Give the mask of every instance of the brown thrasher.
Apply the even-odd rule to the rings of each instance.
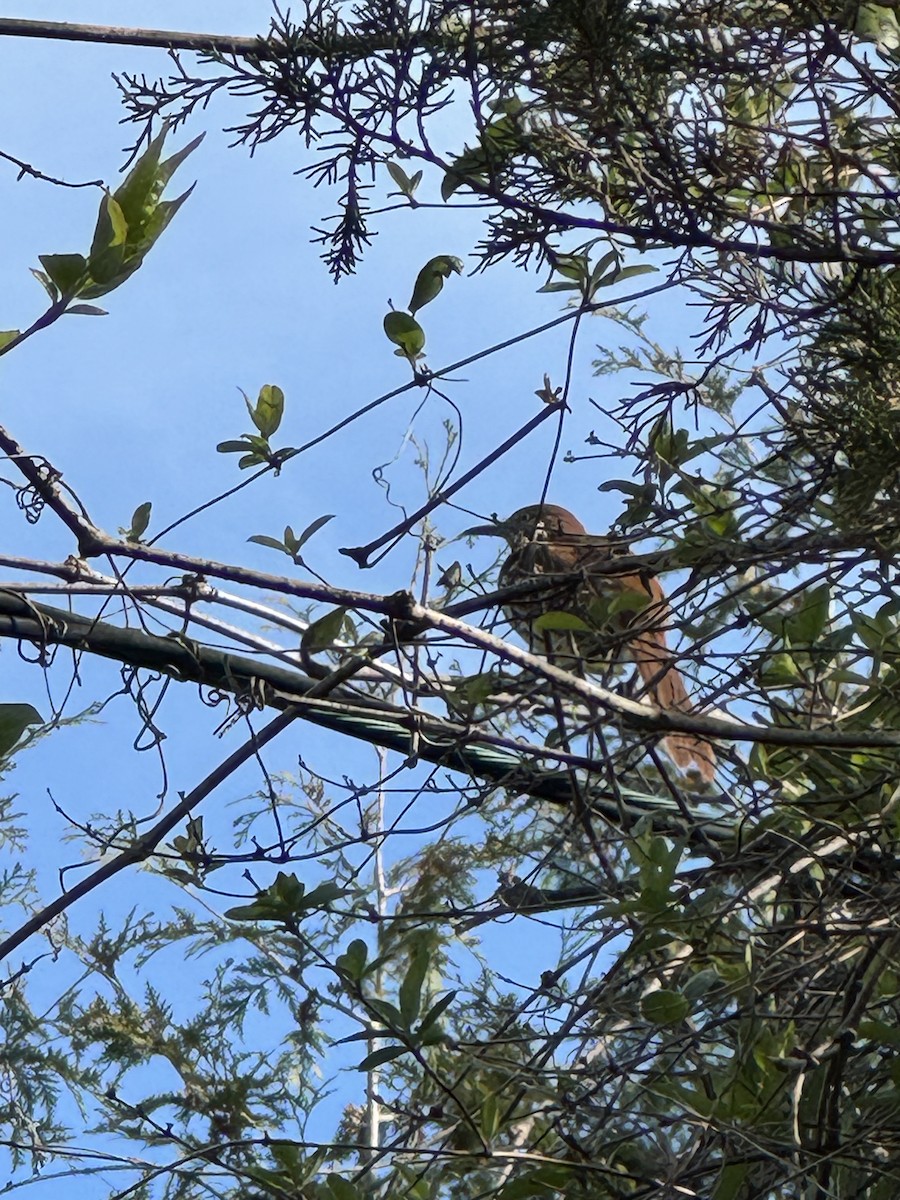
[[[574,515],[560,506],[547,504],[522,507],[505,521],[469,529],[465,533],[503,536],[511,549],[501,568],[498,585],[502,588],[548,577],[546,587],[505,604],[504,613],[534,653],[550,654],[559,665],[591,670],[591,664],[607,664],[616,657],[615,633],[626,635],[626,647],[641,676],[649,699],[662,709],[690,713],[693,708],[682,676],[672,663],[664,629],[670,612],[659,580],[650,571],[610,570],[612,560],[628,553],[627,547],[606,537],[589,534]],[[679,768],[687,769],[693,764],[706,782],[714,779],[716,758],[712,745],[690,733],[669,733],[663,740],[663,748]],[[536,630],[533,622],[542,615],[545,619]]]

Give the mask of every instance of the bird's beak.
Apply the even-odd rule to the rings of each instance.
[[[472,527],[463,531],[457,536],[457,540],[462,538],[480,536],[491,536],[502,537],[509,541],[510,531],[508,524],[502,521],[498,521],[493,523]]]

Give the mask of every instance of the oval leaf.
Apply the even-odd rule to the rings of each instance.
[[[409,307],[412,314],[438,296],[443,286],[443,281],[453,273],[462,273],[463,263],[458,257],[447,255],[440,255],[431,259],[420,271],[417,277]]]
[[[346,607],[338,607],[312,623],[303,634],[301,641],[301,647],[308,653],[312,653],[332,647],[340,635],[346,611]]]
[[[284,407],[284,392],[276,385],[263,385],[260,391],[255,409],[251,410],[251,418],[258,431],[263,437],[268,438],[277,431],[282,419]]]
[[[383,325],[385,333],[389,340],[399,347],[402,354],[414,359],[422,350],[425,344],[425,335],[422,328],[412,315],[406,312],[391,310],[384,318]]]

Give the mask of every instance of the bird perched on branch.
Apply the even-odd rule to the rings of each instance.
[[[522,507],[504,521],[468,529],[466,534],[502,536],[510,547],[499,576],[499,588],[540,581],[547,585],[504,604],[504,613],[532,652],[549,655],[563,669],[584,671],[601,670],[616,656],[622,641],[638,669],[648,698],[661,709],[689,713],[693,708],[682,675],[674,665],[664,633],[670,610],[658,579],[649,571],[636,572],[632,567],[616,570],[616,558],[628,554],[627,547],[606,537],[589,534],[574,515],[560,506],[547,504]],[[663,746],[676,765],[685,770],[694,765],[706,782],[714,778],[716,757],[711,745],[693,734],[675,732],[664,737]]]

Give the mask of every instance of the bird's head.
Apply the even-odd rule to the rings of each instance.
[[[513,549],[529,542],[551,540],[564,535],[582,535],[586,532],[583,526],[573,514],[561,506],[550,504],[538,504],[521,507],[505,520],[497,520],[493,523],[469,528],[459,536],[502,536]]]

